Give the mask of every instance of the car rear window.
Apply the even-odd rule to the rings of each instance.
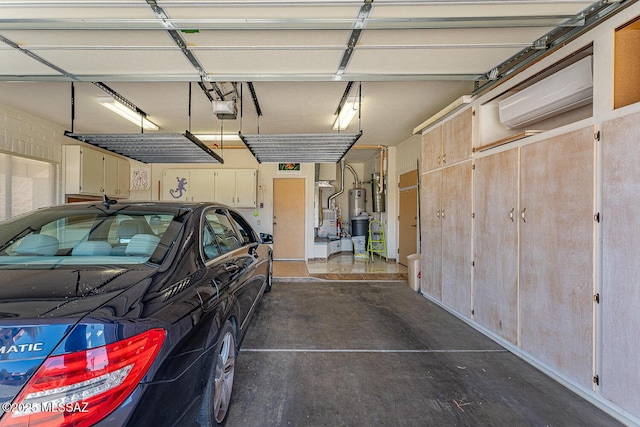
[[[0,267],[13,265],[25,268],[47,265],[68,265],[161,264],[182,226],[183,216],[171,211],[158,211],[130,208],[124,208],[111,212],[98,209],[59,209],[54,209],[37,211],[0,224]]]

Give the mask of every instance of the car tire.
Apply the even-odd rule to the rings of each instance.
[[[218,343],[217,343],[213,357],[213,363],[204,395],[200,414],[198,419],[200,426],[204,427],[217,426],[222,425],[228,412],[231,401],[231,396],[235,370],[235,364],[237,353],[235,332],[232,324],[228,320],[220,330]]]

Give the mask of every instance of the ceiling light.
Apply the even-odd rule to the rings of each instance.
[[[198,139],[202,141],[213,141],[217,142],[224,141],[222,142],[237,141],[242,141],[238,134],[194,134]]]
[[[349,97],[342,108],[338,116],[335,121],[333,126],[333,130],[345,130],[349,125],[351,121],[355,116],[359,109],[360,101],[357,97]]]
[[[153,130],[157,130],[160,128],[155,124],[139,113],[133,110],[111,97],[98,97],[98,102],[104,107],[135,124],[140,125],[145,129]]]

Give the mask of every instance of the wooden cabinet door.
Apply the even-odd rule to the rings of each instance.
[[[235,170],[230,170],[220,169],[215,171],[215,198],[216,202],[231,206],[235,206],[236,189],[235,188],[235,179],[236,175]]]
[[[603,264],[602,269],[602,382],[601,390],[604,397],[640,418],[640,401],[636,392],[640,379],[640,311],[640,193],[638,184],[640,180],[640,169],[638,165],[638,136],[640,132],[640,113],[604,122],[602,133],[603,158],[602,167],[603,182],[602,211]]]
[[[442,188],[442,209],[441,213],[442,225],[442,302],[463,316],[471,317],[471,232],[472,212],[471,208],[472,194],[471,190],[472,164],[468,161],[443,169]]]
[[[422,172],[426,172],[437,168],[441,166],[442,156],[442,126],[437,126],[422,136]]]
[[[474,180],[474,252],[473,301],[474,319],[481,325],[495,332],[512,343],[517,344],[518,332],[518,175],[518,149],[514,149],[476,160]]]
[[[255,208],[257,205],[257,182],[256,178],[257,172],[254,170],[237,170],[235,176],[236,199],[235,206],[238,207]]]
[[[521,347],[527,352],[586,388],[592,387],[593,345],[593,304],[594,168],[593,128],[589,127],[525,146],[521,148],[521,208],[520,300]]]
[[[86,148],[81,148],[81,155],[80,193],[83,194],[102,195],[105,190],[104,187],[104,162],[102,152]]]
[[[421,192],[421,242],[422,247],[421,268],[421,292],[437,300],[442,300],[442,284],[441,280],[442,250],[441,198],[442,190],[442,171],[438,171],[422,175]]]
[[[443,124],[443,155],[442,162],[444,166],[462,161],[471,157],[472,143],[472,122],[473,119],[471,107],[467,109]]]

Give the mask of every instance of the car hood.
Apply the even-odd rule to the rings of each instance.
[[[73,340],[69,339],[70,333],[81,319],[91,312],[91,318],[107,323],[112,319],[139,312],[140,296],[151,281],[150,277],[156,269],[138,267],[134,269],[115,267],[101,267],[47,270],[3,270],[0,275],[0,403],[10,402],[52,351],[75,351]],[[135,292],[122,292],[135,286]],[[105,344],[96,342],[95,346]]]

